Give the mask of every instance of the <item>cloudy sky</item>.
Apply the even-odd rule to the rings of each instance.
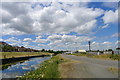
[[[0,8],[0,14],[2,18],[2,22],[0,26],[2,26],[0,30],[1,41],[4,41],[12,45],[17,46],[23,46],[36,49],[42,49],[65,50],[70,50],[75,51],[73,50],[83,49],[88,50],[88,41],[91,41],[91,47],[93,50],[104,49],[110,49],[110,48],[114,49],[116,48],[119,41],[118,40],[118,3],[116,2],[36,2],[32,3],[32,2],[27,3],[19,2],[18,3],[12,2],[3,2],[1,7]]]

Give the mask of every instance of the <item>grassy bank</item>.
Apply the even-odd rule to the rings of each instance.
[[[49,55],[53,53],[41,52],[0,52],[0,59],[9,58],[22,57],[28,56],[32,56],[43,55],[44,54],[45,55]]]
[[[48,60],[43,62],[37,70],[31,71],[26,74],[26,75],[19,79],[33,78],[38,78],[36,79],[41,78],[59,78],[60,77],[60,73],[58,69],[59,65],[60,64],[64,62],[67,62],[68,60],[63,58],[59,55],[55,56]]]
[[[95,58],[106,59],[115,60],[119,60],[120,59],[120,55],[114,54],[116,55],[108,54],[104,54],[98,55],[86,53],[76,53],[72,54],[68,54],[70,55],[81,56],[86,56],[91,58]]]
[[[94,58],[106,59],[115,60],[119,60],[120,59],[120,55],[114,54],[116,55],[108,54],[96,55],[87,54],[87,57]]]

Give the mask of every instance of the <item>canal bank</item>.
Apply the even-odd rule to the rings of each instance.
[[[6,69],[7,67],[20,62],[22,63],[23,62],[26,60],[29,60],[30,58],[41,57],[52,56],[54,54],[50,54],[46,53],[48,54],[43,54],[31,56],[24,56],[20,57],[10,58],[0,59],[1,63],[0,61],[0,70]]]
[[[45,61],[41,64],[40,64],[39,68],[35,69],[37,70],[31,71],[27,73],[23,76],[19,78],[21,80],[32,79],[36,80],[34,79],[42,79],[40,78],[45,79],[49,79],[47,80],[52,79],[54,78],[55,80],[59,78],[60,78],[60,74],[59,67],[60,64],[65,62],[69,62],[69,60],[64,58],[63,59],[61,55],[57,55],[55,56],[54,56],[48,60]]]

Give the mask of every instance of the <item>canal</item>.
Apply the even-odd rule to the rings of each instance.
[[[41,57],[31,58],[27,60],[22,63],[18,63],[14,65],[9,66],[7,69],[1,70],[0,69],[0,73],[2,73],[2,78],[15,78],[21,76],[22,76],[26,73],[32,70],[33,70],[37,69],[40,65],[38,64],[40,64],[44,61],[49,59],[52,57],[48,56],[50,57]]]

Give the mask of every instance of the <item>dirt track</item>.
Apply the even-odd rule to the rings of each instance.
[[[84,57],[85,56],[81,56],[65,55],[61,55],[65,58],[69,58],[68,59],[79,61],[77,62],[67,64],[63,64],[64,70],[61,72],[65,73],[63,74],[64,76],[62,77],[67,78],[118,78],[118,73],[116,69],[118,68],[118,61],[108,60],[99,59]],[[67,67],[65,66],[68,65]]]

